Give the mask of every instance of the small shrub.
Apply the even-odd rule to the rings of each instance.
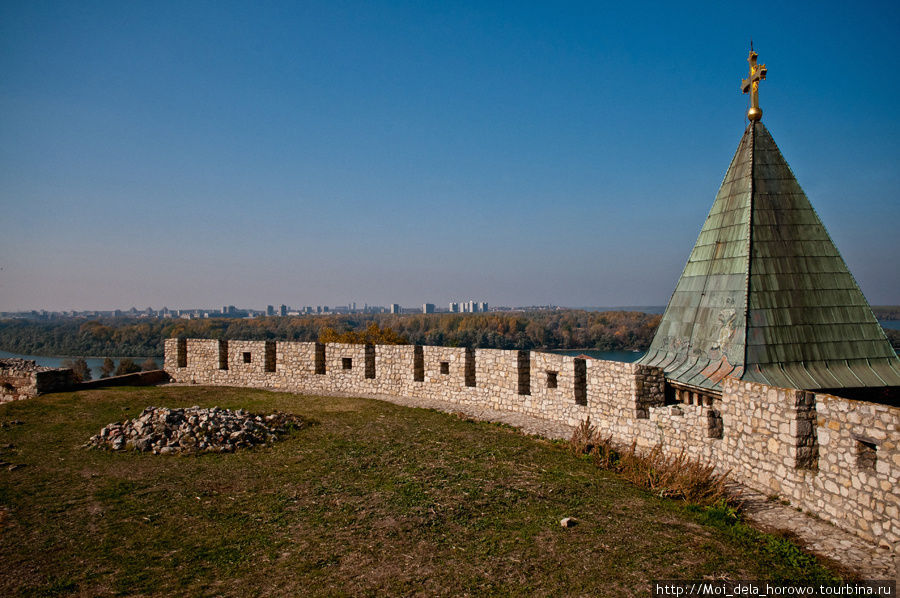
[[[62,367],[72,369],[75,381],[75,382],[90,381],[92,377],[91,371],[84,357],[77,357],[79,358],[65,359],[62,363]]]
[[[592,453],[595,465],[602,469],[609,470],[615,470],[618,465],[620,458],[619,453],[613,448],[612,441],[610,436],[604,438],[600,437],[599,432],[595,439],[595,447]]]
[[[115,369],[115,363],[111,358],[107,357],[104,360],[100,370],[101,373],[100,378],[108,378],[114,373]]]
[[[597,467],[616,472],[629,481],[647,489],[661,497],[680,499],[692,504],[703,505],[727,504],[728,496],[726,489],[728,474],[717,474],[714,467],[688,458],[684,451],[674,456],[665,455],[659,444],[648,453],[642,454],[637,451],[636,442],[623,451],[615,447],[610,437],[603,437],[587,417],[575,430],[569,444],[571,451],[577,455],[591,454]]]
[[[707,523],[716,525],[720,527],[733,525],[739,522],[738,511],[735,507],[724,500],[718,500],[714,504],[704,507],[701,512]]]
[[[579,455],[592,454],[594,447],[594,441],[597,434],[597,428],[591,424],[589,415],[585,420],[580,423],[574,430],[570,440],[570,448],[574,454]]]
[[[124,358],[120,361],[115,373],[116,376],[139,372],[142,369],[130,358]]]

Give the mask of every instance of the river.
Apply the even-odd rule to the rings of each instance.
[[[645,354],[643,351],[609,351],[587,350],[551,350],[550,353],[572,356],[586,355],[595,359],[613,361],[626,362],[628,363],[636,361]]]

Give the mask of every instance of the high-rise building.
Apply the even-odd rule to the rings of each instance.
[[[266,315],[269,316],[274,316],[275,314],[275,309],[273,305],[268,305],[266,309]]]
[[[430,314],[435,313],[435,305],[430,303],[425,303],[424,305],[423,303],[422,313],[426,314]]]
[[[460,311],[460,304],[457,302],[450,302],[449,305],[449,309],[450,313],[459,313]]]
[[[286,316],[287,314],[288,308],[286,305],[282,304],[280,307],[280,315],[282,316]]]
[[[479,305],[479,311],[483,313],[485,313],[489,311],[488,306],[488,302],[480,302]]]
[[[398,304],[391,304],[390,314],[400,314],[401,312],[401,306]]]

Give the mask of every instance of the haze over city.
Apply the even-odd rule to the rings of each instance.
[[[597,3],[550,5],[483,3],[114,3],[6,2],[0,8],[0,251],[0,311],[184,307],[371,304],[412,306],[478,298],[496,305],[662,305],[668,300],[744,129],[747,98],[739,93],[751,37],[770,73],[759,89],[763,118],[871,304],[900,302],[900,210],[900,117],[897,113],[900,11],[894,2],[818,3],[815,10],[791,3],[671,4],[604,7]]]

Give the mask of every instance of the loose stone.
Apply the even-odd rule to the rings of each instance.
[[[108,424],[89,440],[86,446],[119,451],[129,449],[163,455],[181,453],[214,452],[233,452],[237,449],[274,442],[291,428],[303,428],[308,422],[300,416],[278,412],[264,416],[251,414],[241,409],[234,411],[219,408],[203,409],[196,407],[182,409],[170,409],[162,407],[147,407],[137,418],[125,422]]]

